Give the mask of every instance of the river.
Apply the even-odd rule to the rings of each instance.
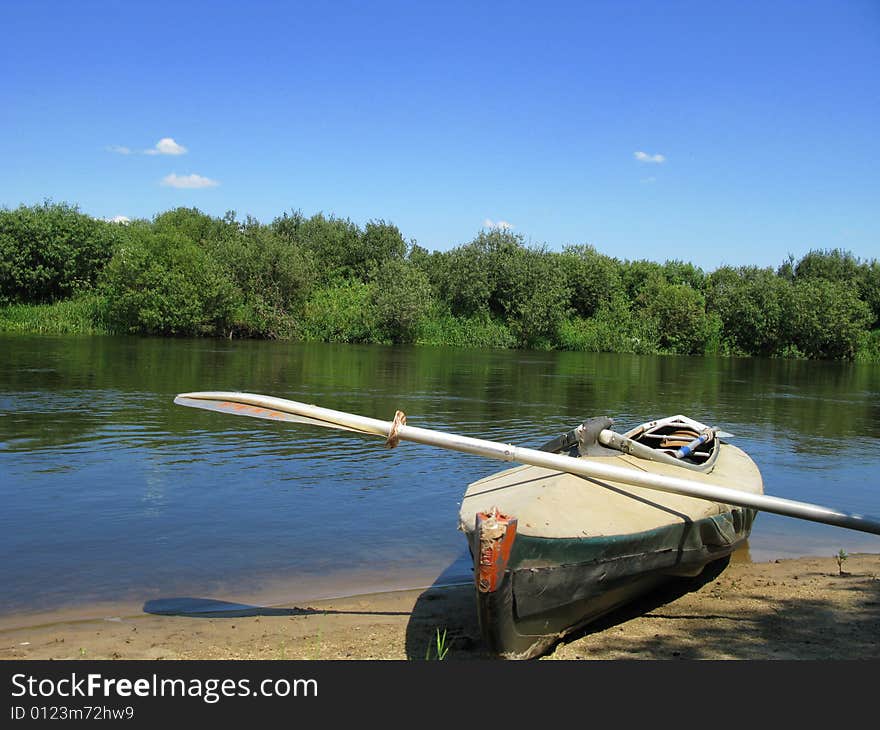
[[[238,390],[274,395],[390,420],[397,408],[406,412],[409,424],[534,447],[592,415],[610,415],[618,431],[659,416],[683,413],[731,432],[762,470],[766,493],[866,514],[880,515],[880,366],[832,362],[313,344],[256,341],[0,335],[0,615],[127,601],[147,604],[180,596],[280,602],[418,586],[470,578],[465,542],[455,526],[464,485],[504,467],[498,462],[406,443],[388,451],[379,439],[206,412],[172,405],[175,394],[195,390]],[[805,555],[880,551],[880,537],[763,513],[738,559],[760,561]]]

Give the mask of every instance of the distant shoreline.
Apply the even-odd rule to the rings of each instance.
[[[121,334],[107,330],[87,318],[83,319],[78,311],[82,306],[70,300],[51,304],[19,304],[0,306],[0,335],[59,336],[157,338],[172,340],[192,338],[150,334]],[[446,341],[432,339],[401,344],[414,347],[445,347],[483,351],[490,350],[533,352],[578,352],[598,354],[643,354],[662,357],[679,356],[680,353],[662,351],[646,353],[635,353],[629,350],[601,350],[552,348],[528,348],[507,346],[502,343],[476,344],[464,341],[457,335]],[[226,342],[236,340],[308,344],[312,343],[393,346],[392,342],[342,342],[330,339],[304,339],[295,337],[263,338],[246,337],[242,338],[212,336],[199,338],[208,341]],[[711,352],[686,357],[757,359],[761,356],[727,352]],[[858,364],[872,364],[880,362],[880,352],[864,351],[856,354],[854,362]],[[804,362],[816,360],[793,353],[782,355],[772,355],[772,359]]]
[[[92,218],[70,204],[47,203],[0,212],[0,331],[67,334],[109,333],[372,344],[440,345],[506,349],[658,354],[751,356],[880,362],[880,262],[839,249],[811,251],[798,260],[791,256],[777,267],[722,266],[711,273],[680,259],[660,261],[621,259],[576,241],[555,252],[505,228],[481,228],[471,241],[429,252],[385,220],[371,220],[364,225],[332,216],[284,213],[266,225],[251,218],[213,217],[193,208],[175,208],[146,219],[117,223]]]

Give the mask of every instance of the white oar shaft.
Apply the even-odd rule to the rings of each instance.
[[[605,480],[755,509],[880,535],[880,521],[864,516],[840,512],[823,506],[760,494],[755,494],[724,486],[704,483],[682,478],[665,476],[579,458],[407,425],[401,425],[396,433],[400,439],[495,459],[532,465],[569,473],[588,478]],[[299,415],[378,436],[388,437],[393,423],[274,397],[242,393],[207,392],[184,394],[179,398],[195,400],[230,401]]]

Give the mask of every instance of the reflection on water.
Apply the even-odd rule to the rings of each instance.
[[[241,390],[281,396],[390,420],[396,408],[405,411],[411,424],[532,446],[592,415],[610,414],[620,429],[659,416],[682,412],[730,431],[761,467],[768,493],[869,514],[879,514],[880,368],[842,363],[495,351],[157,339],[0,336],[0,542],[2,546],[0,612],[97,600],[207,594],[234,584],[243,593],[280,580],[305,586],[339,579],[338,593],[357,575],[369,575],[375,587],[429,584],[452,564],[451,580],[467,577],[461,536],[454,528],[463,486],[502,467],[487,460],[410,444],[388,451],[376,440],[319,429],[237,418],[172,405],[174,394],[195,390]],[[763,513],[756,523],[747,553],[753,560],[880,549],[880,538]]]

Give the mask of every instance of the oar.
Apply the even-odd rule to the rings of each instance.
[[[181,405],[278,421],[289,421],[353,431],[393,440],[400,439],[500,460],[528,464],[591,478],[601,479],[755,509],[880,535],[880,520],[862,515],[844,513],[822,506],[760,494],[755,494],[724,486],[703,483],[680,477],[670,477],[584,459],[406,425],[405,420],[398,417],[390,422],[269,396],[229,392],[198,392],[178,395],[174,402]]]

